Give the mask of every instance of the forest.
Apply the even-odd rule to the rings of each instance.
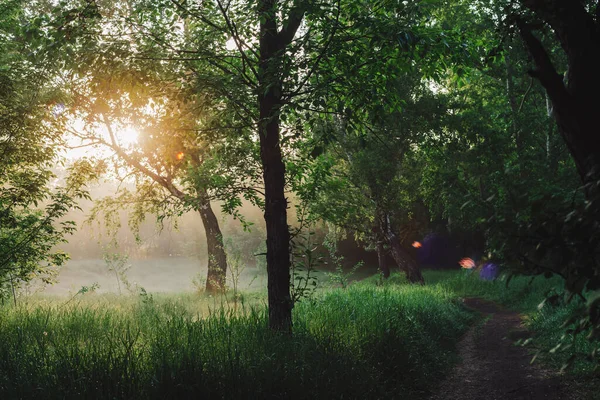
[[[0,0],[0,399],[451,399],[600,399],[600,123],[600,2],[591,0]]]

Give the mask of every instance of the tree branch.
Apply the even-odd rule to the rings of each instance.
[[[154,172],[142,164],[133,157],[125,152],[114,140],[114,134],[110,123],[105,114],[102,114],[103,120],[111,138],[112,144],[102,140],[103,139],[98,139],[111,149],[124,161],[131,166],[135,168],[165,188],[174,196],[180,200],[185,200],[185,194],[174,185],[172,181]]]
[[[570,96],[564,85],[562,75],[558,74],[548,54],[539,39],[534,36],[530,26],[519,18],[517,24],[522,38],[527,48],[535,63],[537,68],[529,72],[531,76],[537,78],[544,87],[553,103],[558,106],[565,106],[569,100]]]
[[[306,10],[306,0],[298,0],[291,10],[287,20],[283,23],[283,27],[277,34],[280,50],[284,48],[291,43],[295,35],[301,24],[305,14]]]

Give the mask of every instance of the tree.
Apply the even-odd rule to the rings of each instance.
[[[587,307],[582,308],[564,323],[575,335],[590,331],[588,338],[594,341],[600,331],[600,297],[592,293],[600,288],[599,240],[600,202],[600,132],[596,115],[600,102],[598,95],[600,88],[600,79],[598,72],[600,65],[600,6],[598,2],[579,0],[574,1],[560,0],[547,1],[523,0],[519,3],[526,8],[514,18],[521,37],[535,65],[529,74],[540,82],[545,89],[552,106],[551,111],[560,132],[574,160],[584,191],[585,201],[563,202],[558,212],[550,213],[538,206],[533,221],[526,228],[534,232],[523,246],[530,249],[527,261],[537,273],[556,273],[564,277],[570,300],[573,296],[590,297]],[[553,32],[566,60],[567,67],[564,75],[552,52],[552,48],[535,35],[534,31],[543,31],[549,28]],[[533,15],[526,15],[525,10],[529,10]],[[592,352],[591,357],[597,359],[597,355]]]
[[[32,50],[26,39],[27,35],[34,34],[37,29],[27,18],[20,2],[5,2],[0,4],[0,296],[4,296],[7,289],[11,289],[14,296],[16,287],[37,278],[45,282],[51,281],[58,268],[68,259],[68,255],[57,248],[76,228],[73,222],[63,219],[70,208],[77,207],[77,199],[89,197],[85,188],[86,181],[93,177],[96,171],[84,160],[70,167],[70,173],[61,183],[54,172],[56,164],[62,165],[58,150],[62,144],[60,131],[43,122],[53,114],[59,115],[62,110],[59,101],[60,93],[53,89],[45,66],[33,63],[26,57]]]
[[[600,78],[597,72],[600,67],[599,47],[600,49],[599,7],[596,2],[577,0],[555,0],[549,1],[523,0],[520,2],[553,31],[566,56],[568,67],[564,74],[559,72],[546,47],[533,33],[534,27],[541,26],[526,18],[517,17],[517,24],[522,38],[535,64],[536,68],[528,73],[540,82],[545,89],[552,104],[552,111],[560,132],[574,159],[579,174],[588,194],[596,190],[596,182],[600,176],[600,150],[599,129],[596,117],[596,113],[600,105],[598,95],[600,88]]]
[[[421,74],[416,71],[396,75],[387,82],[387,91],[380,91],[382,101],[378,103],[359,103],[355,97],[354,109],[347,108],[345,113],[335,114],[333,118],[324,119],[314,127],[312,140],[305,145],[306,151],[315,155],[322,152],[313,163],[308,163],[308,184],[297,186],[301,197],[315,216],[352,231],[361,239],[377,250],[380,263],[380,269],[385,277],[389,277],[389,268],[384,263],[384,246],[389,250],[397,265],[411,283],[424,283],[423,279],[415,259],[405,247],[415,240],[419,232],[407,228],[417,222],[411,214],[418,200],[418,182],[413,179],[420,174],[412,162],[413,148],[421,142],[424,135],[439,128],[439,118],[431,118],[443,112],[440,106],[421,78]],[[391,103],[402,98],[402,108],[395,109]]]
[[[191,71],[192,75],[188,80],[199,94],[207,87],[220,94],[223,102],[237,115],[237,125],[253,126],[253,132],[258,138],[264,188],[264,215],[267,233],[267,262],[269,305],[269,326],[274,330],[290,332],[292,303],[290,292],[290,237],[287,221],[287,210],[285,168],[282,146],[281,116],[286,105],[301,92],[306,81],[302,74],[311,74],[305,60],[312,60],[313,52],[305,53],[303,62],[301,50],[308,40],[308,31],[296,36],[306,14],[312,11],[317,18],[339,9],[339,5],[318,5],[303,1],[259,0],[256,4],[251,2],[225,2],[218,0],[213,2],[141,1],[135,3],[136,22],[130,25],[139,41],[143,57],[174,63],[185,70]],[[232,50],[228,50],[226,42],[232,43]],[[181,24],[183,29],[176,28]]]
[[[520,225],[532,221],[531,206],[544,198],[548,209],[555,209],[563,201],[571,201],[575,190],[573,163],[565,152],[548,111],[545,90],[538,82],[523,73],[528,64],[526,49],[510,30],[505,29],[503,21],[508,3],[501,2],[479,1],[477,2],[458,2],[458,11],[443,8],[436,16],[442,25],[451,26],[465,32],[465,44],[476,57],[467,57],[446,72],[437,82],[440,91],[446,93],[445,128],[437,134],[424,137],[417,150],[417,159],[421,166],[421,193],[434,220],[441,221],[453,236],[468,238],[474,231],[493,257],[515,268],[525,255],[518,242],[524,242]],[[484,249],[482,245],[475,253],[481,254]]]
[[[134,195],[124,190],[116,201],[107,200],[102,203],[106,211],[115,212],[123,205],[135,207],[130,219],[131,226],[135,229],[148,212],[158,212],[158,222],[169,216],[175,216],[188,209],[199,212],[206,232],[208,253],[208,265],[207,290],[211,292],[225,290],[227,261],[218,220],[211,207],[210,183],[206,176],[206,162],[216,146],[209,146],[212,119],[201,124],[200,120],[211,113],[198,114],[197,109],[204,107],[214,111],[211,94],[206,91],[197,96],[183,84],[189,71],[178,68],[178,64],[161,66],[145,57],[136,57],[138,48],[146,42],[120,39],[131,33],[120,12],[125,4],[110,4],[73,0],[52,6],[34,20],[38,29],[31,42],[36,46],[36,52],[59,71],[56,81],[68,94],[66,111],[72,118],[70,132],[82,140],[81,146],[104,146],[114,152],[115,173],[127,171],[137,178],[139,189]],[[119,129],[141,129],[140,146],[131,147],[119,141]],[[225,206],[235,202],[230,193]],[[106,31],[119,32],[124,35],[107,35]]]
[[[128,178],[135,177],[136,193],[131,193],[124,187],[116,198],[105,199],[97,204],[90,218],[95,218],[102,212],[117,213],[125,206],[133,207],[129,225],[136,231],[147,212],[156,214],[160,221],[166,217],[175,217],[190,209],[199,213],[206,233],[208,266],[206,289],[209,293],[222,292],[226,289],[227,258],[223,244],[223,238],[217,218],[211,206],[210,184],[206,179],[206,174],[198,173],[216,145],[197,135],[199,115],[194,111],[199,106],[190,96],[185,103],[177,100],[178,91],[163,89],[148,93],[138,91],[139,84],[127,84],[128,79],[134,82],[139,78],[132,70],[115,71],[109,79],[95,70],[96,76],[91,82],[84,78],[78,82],[74,79],[68,82],[72,97],[69,107],[73,108],[73,120],[86,121],[82,127],[71,126],[69,132],[81,140],[81,146],[102,146],[113,151],[114,174]],[[140,131],[138,143],[123,143],[120,139],[119,131],[125,131],[133,126]]]
[[[410,193],[417,189],[417,185],[411,187],[406,183],[413,180],[407,167],[410,163],[407,156],[429,131],[439,128],[436,118],[443,117],[426,88],[428,80],[439,77],[447,68],[445,63],[462,57],[460,37],[442,30],[432,18],[437,6],[432,4],[383,2],[383,4],[363,4],[340,15],[336,36],[332,38],[323,66],[315,72],[309,84],[316,94],[297,105],[295,117],[313,136],[306,146],[305,158],[315,157],[326,150],[330,153],[324,156],[337,161],[317,160],[314,166],[308,166],[313,182],[304,191],[305,201],[315,203],[312,208],[316,215],[356,232],[378,250],[381,269],[386,276],[388,269],[383,262],[384,244],[389,248],[396,262],[412,282],[423,282],[417,264],[399,239],[399,229],[414,223],[409,216],[412,206],[420,201]],[[457,44],[458,51],[449,51],[451,44]],[[323,176],[329,167],[333,177]],[[438,60],[443,56],[448,56],[449,60]],[[317,189],[316,184],[326,185]]]

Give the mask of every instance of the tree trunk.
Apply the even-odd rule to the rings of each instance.
[[[377,249],[377,253],[379,270],[384,278],[386,279],[390,277],[390,270],[389,266],[386,262],[385,257],[384,244],[380,241],[378,241],[376,251]]]
[[[545,96],[547,115],[549,119],[549,124],[546,136],[546,159],[550,174],[553,175],[557,173],[558,169],[558,157],[556,153],[556,146],[557,144],[556,139],[560,139],[555,133],[556,125],[554,121],[554,113],[552,108],[552,104],[546,92]]]
[[[265,193],[265,209],[264,213],[267,235],[267,262],[269,327],[274,330],[284,332],[291,332],[292,326],[291,312],[293,305],[290,293],[290,236],[287,220],[287,200],[285,196],[285,167],[280,146],[280,115],[282,85],[280,77],[281,61],[284,47],[290,42],[277,32],[277,9],[275,0],[260,0],[257,5],[260,18],[260,31],[259,44],[260,48],[258,97],[259,119],[258,127]]]
[[[505,58],[507,95],[511,112],[511,127],[517,150],[518,155],[523,155],[523,146],[520,132],[517,121],[518,109],[514,81],[514,69],[511,61],[510,52],[510,47],[506,49]]]
[[[582,99],[567,107],[558,107],[555,109],[556,121],[562,136],[566,143],[575,162],[580,177],[583,184],[586,185],[586,193],[590,193],[591,185],[595,184],[600,178],[600,132],[596,114],[600,108],[600,103],[597,98],[587,98],[587,100]],[[584,110],[578,108],[577,104],[595,104],[595,110],[588,109]]]
[[[226,287],[227,259],[226,253],[223,244],[223,237],[218,222],[218,220],[211,207],[210,202],[207,196],[202,196],[200,202],[198,210],[202,220],[206,235],[208,259],[208,270],[206,284],[206,292],[213,293],[223,292]]]
[[[290,236],[287,221],[287,200],[284,195],[285,179],[285,169],[279,144],[279,117],[274,117],[267,124],[265,132],[261,133],[261,157],[263,165],[263,174],[265,189],[265,209],[264,216],[267,234],[267,265],[268,287],[269,321],[270,328],[280,331],[291,331],[291,316],[292,304],[290,292]],[[261,102],[261,117],[270,108],[268,100]]]
[[[594,185],[600,177],[600,125],[597,120],[597,113],[600,108],[600,74],[600,31],[593,16],[586,9],[582,2],[570,0],[541,1],[537,0],[522,0],[522,2],[540,18],[550,25],[568,58],[568,70],[565,79],[556,70],[548,53],[538,38],[533,35],[531,27],[523,21],[518,21],[521,36],[536,65],[536,69],[529,72],[544,86],[552,103],[555,120],[573,158],[582,181],[586,187],[586,194],[589,198]]]
[[[402,246],[397,236],[391,228],[388,215],[384,213],[379,213],[380,228],[384,236],[387,243],[390,247],[392,257],[398,266],[400,270],[404,272],[409,282],[414,283],[424,284],[424,279],[416,261]]]
[[[394,236],[388,237],[387,241],[390,246],[392,256],[399,267],[405,274],[409,283],[414,283],[425,284],[424,279],[416,262],[402,246],[396,236],[392,234]]]

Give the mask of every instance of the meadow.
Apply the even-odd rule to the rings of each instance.
[[[560,288],[560,280],[538,278],[532,282],[524,278],[513,279],[508,288],[504,281],[486,282],[460,271],[426,271],[427,286],[421,287],[407,285],[399,274],[382,284],[377,275],[354,283],[345,288],[323,287],[308,298],[302,299],[294,308],[294,334],[290,336],[267,330],[265,292],[250,292],[214,297],[201,294],[150,294],[142,291],[137,295],[120,296],[113,294],[81,293],[71,298],[38,295],[22,300],[16,307],[7,303],[0,310],[0,399],[28,398],[49,399],[60,398],[127,399],[172,398],[334,398],[425,398],[456,361],[455,345],[465,331],[477,320],[477,316],[463,306],[461,298],[465,296],[484,297],[526,313],[529,325],[536,333],[535,346],[547,346],[561,334],[560,320],[572,305],[538,307],[547,291]],[[543,362],[560,363],[569,355],[557,352]],[[575,365],[580,373],[590,367],[582,361]],[[579,351],[589,345],[581,341]]]

